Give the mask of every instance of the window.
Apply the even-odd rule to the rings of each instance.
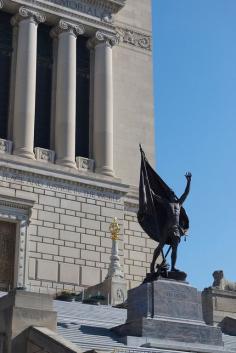
[[[44,24],[40,24],[38,28],[37,62],[36,90],[36,103],[35,120],[35,124],[34,143],[35,147],[40,147],[50,149],[50,129],[51,107],[52,74],[53,51],[52,40],[50,36],[50,32],[51,28]]]
[[[89,106],[90,74],[90,52],[86,45],[88,39],[87,37],[79,36],[77,39],[77,69],[76,76],[77,74],[76,103],[76,156],[89,157]]]
[[[8,111],[9,104],[10,82],[11,61],[12,51],[12,27],[10,23],[11,15],[4,12],[0,11],[0,138],[7,139],[7,133]]]

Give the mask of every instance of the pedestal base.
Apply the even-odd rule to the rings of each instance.
[[[128,311],[127,322],[123,325],[114,328],[113,330],[124,339],[130,336],[143,337],[147,343],[150,338],[165,342],[178,342],[184,344],[195,344],[206,345],[219,348],[223,347],[222,334],[220,328],[207,325],[203,322],[202,315],[202,306],[200,293],[194,288],[184,282],[163,279],[147,283],[145,283],[136,288],[129,290],[128,295]]]
[[[195,322],[180,320],[173,320],[161,318],[157,319],[147,318],[142,318],[136,320],[117,327],[115,328],[115,332],[121,336],[131,336],[146,337],[158,339],[168,340],[187,343],[194,343],[212,345],[223,346],[222,335],[220,329],[212,326],[208,326],[201,322]]]

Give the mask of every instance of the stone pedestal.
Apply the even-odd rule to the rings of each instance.
[[[110,259],[111,261],[109,266],[108,273],[104,281],[94,286],[90,287],[86,290],[86,296],[96,296],[98,293],[105,297],[103,304],[109,305],[110,304],[114,306],[122,304],[126,301],[127,297],[127,286],[126,281],[124,278],[124,274],[121,268],[119,260],[118,239],[118,233],[116,234],[114,233],[112,237],[112,253]],[[118,228],[111,228],[111,230],[119,232],[119,228],[116,217],[110,225],[114,227],[117,226]]]
[[[149,283],[145,283],[136,288],[132,289],[128,292],[128,311],[127,322],[123,325],[116,327],[115,330],[121,337],[133,336],[145,338],[144,340],[139,340],[141,345],[153,342],[176,342],[177,344],[206,345],[209,347],[223,347],[221,330],[215,327],[206,325],[203,321],[202,314],[201,295],[197,290],[186,283],[169,280],[159,280]]]
[[[125,280],[121,278],[117,277],[109,277],[111,278],[107,278],[102,282],[94,286],[92,286],[86,289],[85,293],[85,297],[87,298],[92,297],[97,295],[101,295],[105,297],[105,298],[100,304],[116,306],[124,303],[127,297],[127,286]]]

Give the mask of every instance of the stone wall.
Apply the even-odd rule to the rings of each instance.
[[[21,200],[34,199],[34,204],[31,210],[30,221],[27,231],[26,240],[27,248],[24,256],[27,265],[25,271],[25,284],[35,291],[58,291],[62,289],[77,290],[101,282],[106,276],[110,260],[112,242],[110,237],[109,226],[113,218],[117,216],[121,229],[121,234],[119,247],[121,262],[129,287],[140,283],[146,274],[151,258],[154,245],[141,230],[136,220],[137,198],[131,205],[128,200],[129,187],[109,178],[94,177],[89,181],[78,177],[73,179],[73,175],[66,175],[51,172],[52,170],[32,172],[32,168],[25,172],[15,169],[1,167],[0,172],[0,194],[10,195],[15,204]],[[11,215],[11,208],[7,208],[5,212]],[[70,176],[71,182],[65,179]]]

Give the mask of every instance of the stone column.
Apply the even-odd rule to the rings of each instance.
[[[114,176],[113,165],[113,88],[112,65],[112,49],[113,45],[117,44],[117,37],[110,34],[97,31],[95,37],[94,41],[93,39],[95,53],[94,76],[94,110],[93,133],[93,157],[95,160],[96,172],[110,176]]]
[[[13,132],[14,154],[28,158],[34,158],[33,148],[34,146],[34,131],[35,109],[36,77],[37,47],[37,29],[38,23],[45,21],[45,17],[40,13],[24,7],[20,7],[18,14],[12,18],[12,25],[18,25],[18,34],[17,55],[16,70],[15,87],[14,102],[13,125]]]
[[[82,25],[74,24],[60,19],[58,26],[52,30],[52,35],[58,35],[57,64],[56,93],[55,110],[55,141],[56,163],[68,167],[76,168],[75,159],[75,144],[76,110],[76,43],[77,35],[80,35],[84,33],[84,28]]]

